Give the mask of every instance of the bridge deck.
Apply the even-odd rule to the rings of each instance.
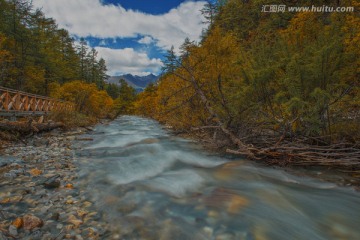
[[[50,114],[48,113],[50,112],[36,111],[32,111],[34,112],[29,111],[25,112],[19,111],[0,111],[0,117],[18,117],[35,116],[42,116]]]

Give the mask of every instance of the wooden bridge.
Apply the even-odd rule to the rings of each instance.
[[[49,112],[59,110],[71,110],[75,109],[74,104],[56,99],[38,95],[28,93],[6,88],[0,86],[0,117],[17,117],[33,115],[34,116],[38,116],[47,115]]]

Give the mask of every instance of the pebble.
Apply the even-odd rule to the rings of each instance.
[[[12,172],[7,172],[9,173],[5,173],[4,176],[6,178],[13,179],[17,177],[16,173]]]
[[[74,145],[71,141],[75,140],[75,136],[68,136],[64,133],[57,132],[55,136],[48,132],[46,136],[36,137],[28,141],[27,147],[20,143],[13,143],[2,151],[1,160],[6,162],[0,166],[0,196],[1,208],[4,218],[0,214],[0,240],[7,240],[9,236],[18,239],[46,240],[53,239],[74,239],[78,240],[89,239],[100,239],[99,235],[107,231],[107,226],[95,206],[89,199],[86,191],[77,189],[78,170],[73,161],[74,157]],[[101,225],[102,231],[96,229]],[[76,134],[83,132],[79,130]]]
[[[16,226],[12,225],[10,225],[9,228],[9,234],[13,236],[17,236],[18,234],[18,232]]]
[[[45,188],[51,189],[60,187],[60,181],[57,177],[53,177],[49,179],[45,182],[44,183]]]
[[[208,238],[209,239],[211,239],[214,231],[213,229],[207,226],[203,228],[203,231]]]
[[[18,229],[22,227],[23,225],[23,219],[21,218],[17,218],[12,222],[12,226],[14,226]]]
[[[8,166],[15,168],[20,168],[21,166],[17,163],[12,163]]]
[[[32,232],[30,236],[30,239],[35,240],[39,239],[40,240],[43,234],[40,230],[35,230],[37,231]]]
[[[23,218],[23,225],[24,229],[28,230],[32,230],[36,228],[41,227],[43,225],[43,221],[39,218],[31,214],[26,214]]]
[[[60,214],[56,212],[54,212],[53,214],[52,212],[50,219],[54,220],[58,220],[60,216]]]
[[[68,222],[72,224],[76,227],[78,227],[84,222],[78,219],[73,215],[70,215],[68,219]]]
[[[222,233],[224,234],[217,235],[215,240],[235,240],[234,236],[232,234],[226,233]]]
[[[76,235],[75,238],[75,240],[83,240],[84,238],[80,235]]]

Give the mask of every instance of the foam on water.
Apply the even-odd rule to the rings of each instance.
[[[204,177],[201,177],[199,173],[193,170],[185,169],[187,170],[169,171],[164,173],[160,175],[145,182],[144,184],[154,190],[164,192],[174,197],[181,197],[185,196],[189,192],[193,192],[199,189],[205,181]]]
[[[105,138],[97,140],[95,140],[94,144],[85,147],[85,149],[93,149],[107,147],[112,148],[121,147],[125,147],[126,145],[142,141],[149,137],[142,135],[134,135],[122,136],[118,134],[114,135],[110,135]]]
[[[186,164],[188,164],[194,166],[202,167],[206,168],[210,168],[218,166],[227,162],[226,160],[213,157],[206,156],[199,154],[191,152],[177,151],[173,151],[172,154],[180,161]]]
[[[196,166],[205,168],[209,168],[217,166],[225,162],[217,159],[206,158],[198,154],[184,153],[177,151],[168,151],[158,144],[146,144],[144,145],[135,145],[123,151],[121,154],[126,156],[117,158],[117,164],[112,167],[112,173],[110,177],[111,180],[118,184],[127,184],[136,181],[147,179],[158,175],[164,173],[169,169],[176,168],[176,163],[183,163],[182,168],[184,170],[177,170],[177,175],[183,171],[185,177],[189,172],[187,167]],[[198,179],[194,179],[194,185]],[[190,181],[191,177],[187,180]]]
[[[114,171],[109,177],[114,183],[119,184],[127,184],[136,181],[147,179],[156,176],[160,174],[172,166],[175,161],[174,159],[170,159],[159,161],[158,159],[149,157],[147,154],[140,154],[135,157],[125,158],[119,158],[118,164],[114,166],[112,170]]]

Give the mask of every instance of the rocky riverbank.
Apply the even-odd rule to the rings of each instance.
[[[0,151],[0,239],[26,239],[30,240],[42,239],[46,240],[55,239],[103,239],[107,233],[107,224],[102,219],[101,214],[96,211],[92,202],[87,199],[83,190],[77,187],[77,176],[78,170],[74,160],[75,151],[74,142],[78,140],[92,140],[90,139],[82,139],[78,136],[88,130],[79,129],[72,132],[64,132],[57,130],[34,137],[22,143],[14,143],[2,144]]]

